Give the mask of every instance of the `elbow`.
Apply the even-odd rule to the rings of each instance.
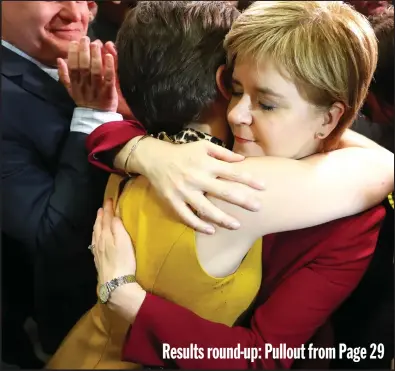
[[[382,162],[381,165],[376,167],[377,172],[373,172],[371,178],[371,186],[366,188],[365,187],[365,192],[364,197],[368,199],[368,204],[372,207],[378,204],[384,200],[390,193],[394,191],[394,175],[393,154],[391,157],[391,162]]]
[[[390,152],[391,153],[386,153],[385,160],[384,165],[385,163],[383,178],[381,184],[384,189],[386,193],[386,195],[394,191],[394,154]]]

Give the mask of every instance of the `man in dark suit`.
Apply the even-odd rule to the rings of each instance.
[[[94,128],[107,121],[107,117],[89,109],[75,109],[75,105],[58,79],[56,66],[57,58],[66,58],[70,41],[79,40],[86,34],[89,21],[92,17],[89,1],[50,2],[40,1],[21,1],[17,2],[5,2],[2,6],[2,126],[3,133],[2,152],[2,232],[3,244],[2,253],[3,305],[2,309],[3,345],[3,361],[28,368],[38,366],[23,328],[26,318],[33,315],[38,325],[39,335],[44,351],[48,353],[53,353],[71,327],[96,299],[95,291],[96,277],[91,255],[87,247],[90,241],[95,212],[101,203],[106,179],[89,165],[85,148],[85,138]],[[82,129],[77,125],[87,117],[91,118],[90,127]]]

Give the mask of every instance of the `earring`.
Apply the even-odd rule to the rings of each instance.
[[[314,138],[317,139],[319,139],[325,136],[325,134],[320,132],[317,133],[316,132]]]

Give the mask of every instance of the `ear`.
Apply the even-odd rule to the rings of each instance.
[[[226,100],[230,100],[231,98],[231,94],[229,90],[227,89],[225,81],[226,75],[226,65],[222,65],[217,69],[216,76],[216,82],[218,90],[220,91],[222,95]]]
[[[92,22],[95,18],[97,14],[98,8],[98,6],[95,1],[88,1],[87,6],[88,4],[89,14],[89,22]]]
[[[339,102],[335,102],[324,114],[324,122],[321,127],[319,131],[320,136],[318,134],[319,139],[324,139],[329,136],[334,129],[335,129],[339,122],[340,118],[341,118],[345,111],[345,106],[343,103]]]

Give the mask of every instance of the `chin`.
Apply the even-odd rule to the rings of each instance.
[[[52,43],[52,49],[55,50],[58,55],[58,57],[67,59],[68,54],[68,50],[70,45],[70,41],[68,41],[60,39],[53,39],[51,45]]]
[[[255,149],[251,148],[248,148],[248,146],[237,144],[239,143],[235,142],[233,148],[233,152],[242,155],[246,157],[256,157],[265,156],[265,154],[263,150],[259,148]]]

